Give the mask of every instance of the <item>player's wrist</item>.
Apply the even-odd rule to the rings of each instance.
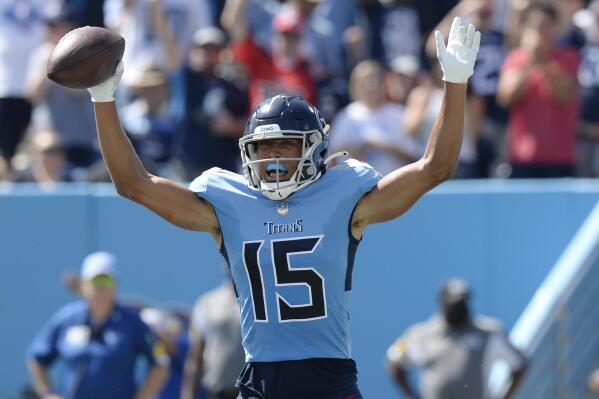
[[[109,78],[105,81],[95,86],[88,88],[88,91],[90,94],[92,102],[98,103],[111,102],[115,102],[115,94],[119,83],[121,78],[124,71],[124,66],[122,60],[117,66],[114,74]]]
[[[107,103],[114,102],[117,100],[116,99],[113,93],[113,95],[109,95],[95,94],[90,91],[90,95],[92,103]]]
[[[453,84],[466,85],[468,81],[469,77],[463,77],[449,76],[443,75],[442,80],[449,84]]]
[[[443,74],[442,80],[448,83],[457,84],[467,84],[469,79],[473,73],[473,68],[474,60],[472,63],[462,64],[458,64],[443,66],[442,67],[444,73]]]

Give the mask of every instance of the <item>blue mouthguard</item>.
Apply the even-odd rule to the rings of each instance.
[[[280,174],[284,174],[288,172],[287,168],[283,165],[281,164],[271,163],[267,165],[266,169],[267,173],[276,172],[274,173],[278,172]]]

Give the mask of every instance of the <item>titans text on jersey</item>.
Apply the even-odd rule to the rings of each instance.
[[[266,231],[268,235],[280,233],[295,232],[303,232],[303,219],[299,218],[292,223],[287,223],[281,224],[269,221],[263,223],[266,227]]]

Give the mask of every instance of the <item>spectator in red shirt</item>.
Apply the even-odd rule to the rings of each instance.
[[[284,10],[277,15],[273,22],[274,33],[271,54],[257,45],[249,32],[245,16],[248,1],[239,0],[228,0],[223,13],[222,24],[227,30],[232,40],[232,49],[235,60],[246,68],[249,82],[249,94],[252,107],[256,106],[264,99],[278,94],[299,95],[314,103],[317,99],[315,82],[310,75],[307,61],[301,57],[300,42],[303,22],[300,14],[293,10]]]
[[[574,172],[575,135],[579,110],[577,76],[579,56],[577,51],[570,49],[561,49],[554,46],[559,15],[553,6],[545,4],[535,4],[528,9],[524,17],[524,27],[520,41],[520,47],[513,50],[508,56],[503,66],[497,94],[498,102],[509,109],[509,149],[512,168],[512,177],[557,177],[572,176]]]

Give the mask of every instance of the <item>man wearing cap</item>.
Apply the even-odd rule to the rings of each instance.
[[[68,304],[58,311],[37,335],[27,351],[28,366],[35,384],[36,392],[43,398],[90,399],[94,398],[129,399],[151,399],[160,389],[168,373],[168,359],[163,346],[134,310],[125,308],[116,302],[116,281],[117,277],[116,258],[107,252],[96,252],[86,257],[81,268],[81,292],[84,300]],[[142,385],[137,387],[134,380],[135,365],[140,356],[148,362],[149,370]],[[64,365],[60,384],[54,385],[50,382],[49,369],[58,359]]]
[[[441,286],[440,297],[441,314],[435,314],[428,320],[410,327],[387,351],[387,365],[396,382],[409,398],[442,399],[480,399],[486,397],[486,385],[491,367],[496,360],[501,359],[509,365],[511,371],[512,383],[506,397],[510,397],[518,385],[525,368],[525,361],[520,352],[509,343],[498,321],[490,318],[480,316],[472,317],[469,309],[470,287],[464,279],[455,278],[447,281]],[[410,368],[421,368],[420,396],[408,381],[406,373]]]
[[[184,81],[184,109],[182,127],[177,133],[176,146],[176,155],[184,169],[184,179],[192,180],[199,174],[215,166],[227,170],[236,171],[240,163],[238,140],[245,127],[246,117],[249,110],[248,90],[236,81],[241,74],[229,63],[223,62],[222,52],[226,50],[227,43],[225,33],[217,27],[208,27],[197,30],[193,37],[193,45],[190,51],[183,71]]]

